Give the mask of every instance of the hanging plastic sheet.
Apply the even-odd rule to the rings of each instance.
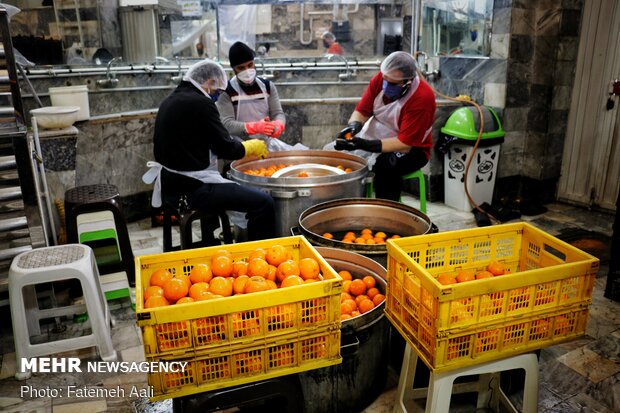
[[[228,51],[233,43],[240,41],[248,45],[251,49],[255,49],[256,37],[255,29],[256,25],[257,5],[229,5],[218,7],[218,14],[220,33],[220,41],[222,56],[228,58]]]

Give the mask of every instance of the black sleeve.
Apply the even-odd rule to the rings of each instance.
[[[221,121],[219,113],[213,101],[209,100],[204,106],[204,110],[202,110],[199,119],[201,124],[208,125],[207,132],[211,149],[217,156],[221,158],[234,160],[242,158],[245,154],[245,149],[242,144],[231,137]]]

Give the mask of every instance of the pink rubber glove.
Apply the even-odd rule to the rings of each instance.
[[[254,122],[245,122],[245,129],[249,136],[250,135],[259,134],[263,134],[269,136],[273,134],[275,128],[272,122],[268,122],[264,120]]]
[[[285,128],[285,126],[284,122],[277,120],[275,120],[271,122],[273,124],[275,128],[273,133],[270,137],[276,138],[280,137],[280,135],[284,132]]]

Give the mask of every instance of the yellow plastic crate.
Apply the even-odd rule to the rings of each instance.
[[[576,305],[571,308],[538,317],[530,317],[515,319],[510,323],[488,326],[482,329],[473,329],[446,335],[427,335],[425,329],[420,327],[420,322],[407,313],[406,319],[395,318],[388,313],[387,317],[411,345],[429,368],[435,372],[464,367],[527,352],[554,345],[577,338],[584,335],[588,316],[588,306]]]
[[[172,361],[189,362],[184,372],[160,372],[148,374],[148,382],[153,390],[152,401],[189,395],[286,375],[329,366],[341,363],[340,350],[340,324],[335,324],[320,333],[301,335],[294,334],[281,337],[274,341],[269,341],[259,345],[226,347],[219,351],[208,351],[190,355],[147,358],[149,362],[168,362]]]
[[[297,334],[323,331],[335,323],[340,324],[340,294],[342,290],[342,279],[318,253],[303,236],[282,238],[150,255],[136,258],[136,285],[143,288],[136,288],[136,303],[137,323],[141,328],[146,356],[176,355],[189,351],[198,351],[240,344],[251,345],[286,334]],[[147,309],[143,307],[143,289],[148,286],[150,274],[157,269],[166,268],[174,274],[188,274],[196,263],[210,262],[211,257],[216,251],[223,248],[229,251],[235,260],[246,258],[256,248],[268,248],[277,244],[284,246],[296,261],[302,258],[313,258],[318,261],[324,280],[317,282],[287,288],[221,298],[205,301]]]
[[[434,355],[426,360],[432,370],[448,361],[440,358],[432,344],[439,338],[507,325],[524,318],[540,318],[564,308],[577,305],[586,306],[590,304],[594,279],[599,267],[598,259],[525,222],[388,240],[388,279],[386,313],[392,322],[400,328],[412,346],[419,349],[425,348],[428,353]],[[509,273],[501,276],[449,285],[442,285],[436,279],[437,275],[465,270],[484,270],[491,261],[502,263]],[[457,368],[465,364],[454,363]],[[493,358],[501,358],[504,353]]]

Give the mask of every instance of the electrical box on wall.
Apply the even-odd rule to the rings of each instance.
[[[351,40],[350,35],[350,26],[349,21],[345,21],[339,22],[333,21],[332,24],[331,31],[334,35],[336,37],[336,41],[340,43],[349,41]]]

